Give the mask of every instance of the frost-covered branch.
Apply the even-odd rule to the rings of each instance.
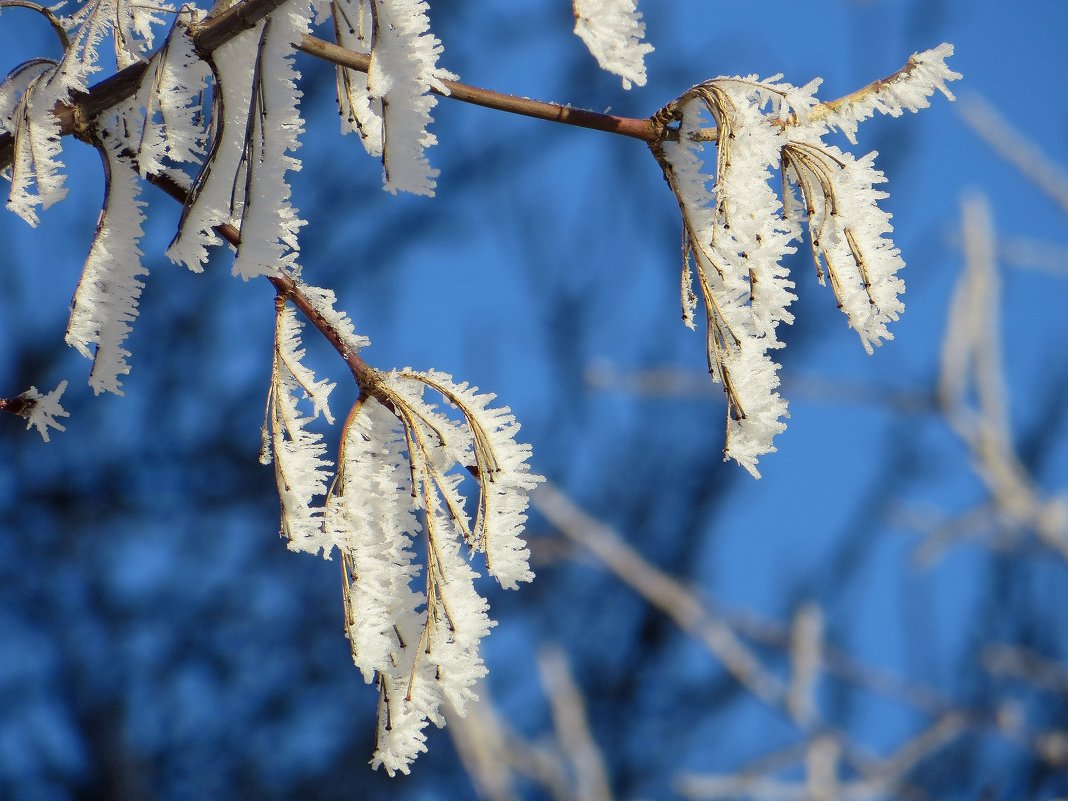
[[[928,95],[958,76],[943,65],[949,46],[914,56],[908,69],[837,105],[819,105],[815,80],[803,87],[752,77],[716,78],[697,85],[644,121],[504,95],[461,84],[439,64],[443,45],[430,29],[428,0],[246,0],[205,13],[193,7],[133,6],[117,0],[91,0],[39,11],[62,28],[63,57],[20,64],[0,87],[0,165],[11,167],[8,207],[29,222],[65,195],[62,138],[73,133],[102,155],[105,203],[72,304],[66,341],[93,362],[89,381],[94,390],[121,394],[120,378],[131,371],[125,342],[137,315],[145,270],[140,243],[144,221],[141,180],[157,183],[184,206],[167,256],[197,273],[205,268],[215,245],[233,246],[235,276],[268,279],[275,288],[275,331],[260,460],[273,465],[280,502],[281,532],[291,550],[340,558],[346,635],[355,665],[378,692],[378,732],[372,764],[403,773],[426,747],[426,726],[445,724],[444,708],[465,712],[485,671],[479,644],[495,624],[476,585],[475,553],[501,587],[509,590],[533,579],[524,532],[529,496],[542,479],[530,469],[531,447],[519,441],[520,423],[492,395],[438,370],[375,370],[360,355],[370,343],[338,307],[334,293],[306,282],[300,262],[301,217],[291,201],[290,174],[300,168],[297,50],[335,62],[343,132],[356,132],[369,154],[382,161],[385,190],[433,195],[438,171],[430,163],[432,112],[439,96],[638,139],[650,144],[683,216],[683,315],[692,328],[699,298],[705,308],[708,370],[727,392],[727,454],[752,472],[784,426],[786,403],[778,393],[778,325],[792,322],[793,282],[782,262],[807,225],[816,266],[868,350],[890,336],[885,326],[901,312],[900,256],[890,240],[873,154],[857,158],[822,139],[834,129],[847,133],[874,111],[895,114],[925,106]],[[673,581],[600,534],[585,543],[710,649],[745,688],[804,728],[812,725],[811,698],[825,648],[796,647],[789,687],[719,618]],[[628,84],[645,82],[643,26],[633,0],[575,0],[576,30],[598,61]],[[357,386],[358,398],[342,419],[336,455],[328,447],[324,427],[336,424],[329,402],[334,383],[305,365],[304,323],[316,328],[342,357]],[[66,383],[44,397],[34,390],[4,404],[47,435],[65,413],[57,401]],[[309,37],[312,20],[328,12],[334,19],[336,46]],[[545,512],[562,526],[577,513],[549,491]],[[113,44],[115,74],[90,88],[88,81],[104,69],[104,44]],[[589,795],[607,797],[607,782],[591,774]],[[166,13],[175,20],[159,48],[154,37]],[[715,146],[714,171],[704,169],[703,148]],[[576,720],[557,715],[561,727],[576,735]],[[812,625],[799,621],[800,639],[811,639]]]

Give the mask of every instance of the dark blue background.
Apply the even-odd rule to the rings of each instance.
[[[494,392],[517,413],[539,470],[646,556],[731,615],[785,624],[804,602],[821,606],[829,642],[869,666],[933,688],[972,716],[969,731],[912,768],[908,783],[937,798],[1052,798],[1068,792],[1064,765],[1039,758],[1031,742],[1038,731],[1067,730],[1066,695],[995,677],[980,666],[983,645],[1010,642],[1068,666],[1067,566],[1024,531],[1008,549],[969,535],[927,568],[916,565],[916,516],[950,520],[989,500],[966,451],[931,405],[950,292],[961,271],[959,207],[965,189],[986,192],[1004,241],[1027,236],[1060,247],[1060,272],[1004,268],[1001,311],[1012,424],[1021,458],[1045,493],[1063,493],[1068,482],[1065,213],[984,144],[941,96],[921,115],[870,121],[860,129],[860,151],[879,149],[909,287],[894,339],[869,359],[803,258],[795,260],[800,298],[782,357],[792,419],[757,481],[721,458],[724,408],[719,390],[703,386],[703,339],[679,324],[677,207],[641,143],[442,101],[430,160],[442,170],[437,199],[393,197],[380,191],[380,168],[352,137],[338,137],[332,70],[301,55],[307,128],[294,197],[307,218],[302,257],[307,281],[332,287],[372,346],[365,355],[375,367],[437,367]],[[68,142],[71,196],[32,230],[11,214],[0,218],[0,394],[70,379],[68,430],[47,446],[12,417],[0,423],[0,799],[259,799],[470,798],[473,793],[446,733],[434,732],[411,777],[391,780],[370,771],[375,693],[352,667],[342,625],[337,563],[288,554],[278,534],[273,473],[256,462],[270,364],[273,290],[231,278],[225,253],[199,277],[163,258],[179,209],[152,189],[145,263],[150,267],[124,397],[94,397],[83,381],[89,365],[61,345],[65,316],[102,199],[98,161],[86,146]],[[625,93],[572,36],[568,2],[435,0],[432,15],[447,66],[474,85],[633,116],[646,116],[696,82],[718,74],[781,73],[798,85],[819,74],[830,99],[898,69],[911,52],[953,41],[960,98],[979,94],[1062,164],[1067,136],[1065,3],[943,0],[780,2],[646,1],[649,85]],[[535,515],[530,527],[538,581],[516,593],[489,592],[499,626],[486,643],[490,695],[519,735],[550,739],[552,726],[534,660],[542,643],[561,642],[586,695],[590,722],[619,798],[671,798],[680,772],[727,772],[800,738],[788,719],[753,700],[703,649]],[[911,705],[828,679],[818,695],[824,720],[857,748],[884,757],[933,720]],[[13,9],[0,16],[5,68],[54,47],[38,18]],[[684,389],[644,395],[600,377],[667,368]],[[309,335],[313,364],[338,378],[335,413],[354,397],[335,358]],[[783,648],[755,645],[771,670],[787,675]],[[1007,709],[1023,721],[1017,730],[994,725]],[[519,797],[548,797],[531,782],[518,781]],[[797,760],[780,776],[799,777]]]

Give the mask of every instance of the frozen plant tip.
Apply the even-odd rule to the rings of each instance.
[[[891,239],[890,214],[877,205],[888,195],[876,188],[887,179],[874,165],[875,151],[858,158],[823,139],[838,129],[852,141],[857,124],[878,112],[894,116],[926,107],[935,90],[953,99],[945,84],[961,76],[944,65],[953,48],[947,44],[912,56],[904,69],[843,99],[822,105],[815,96],[820,79],[798,88],[777,77],[761,80],[755,76],[715,78],[693,87],[652,118],[661,135],[650,145],[683,214],[682,306],[684,322],[692,328],[699,297],[705,308],[708,368],[713,380],[722,384],[727,398],[726,454],[759,478],[758,457],[775,450],[772,439],[786,427],[787,405],[777,391],[779,366],[768,353],[781,346],[776,326],[794,321],[788,307],[797,296],[783,260],[794,252],[804,223],[820,283],[830,283],[838,304],[868,352],[892,336],[886,326],[901,315],[904,284],[897,274],[905,264]],[[777,194],[771,187],[777,175],[781,188]],[[711,158],[705,151],[715,142]]]
[[[62,417],[68,417],[69,413],[62,407],[59,401],[67,386],[67,381],[63,380],[49,393],[42,395],[35,387],[31,387],[12,400],[0,399],[0,408],[18,415],[26,419],[28,428],[35,427],[45,442],[50,442],[49,428],[64,432],[66,428],[55,419]]]

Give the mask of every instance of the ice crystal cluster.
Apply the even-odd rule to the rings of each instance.
[[[142,186],[151,181],[183,201],[180,223],[165,255],[199,273],[219,244],[234,247],[233,273],[243,279],[266,278],[276,286],[276,332],[261,459],[275,470],[281,508],[281,531],[292,550],[334,557],[343,573],[345,628],[355,664],[379,694],[378,736],[372,764],[405,773],[425,745],[427,723],[443,725],[446,705],[462,714],[485,670],[478,646],[494,624],[475,585],[474,554],[504,589],[532,580],[523,534],[529,495],[541,479],[529,469],[530,448],[516,439],[520,426],[506,407],[494,407],[494,397],[436,370],[377,371],[362,359],[368,344],[329,292],[301,278],[299,231],[304,223],[293,204],[288,175],[297,170],[301,120],[295,51],[315,25],[331,20],[336,43],[348,54],[336,71],[343,132],[355,132],[369,154],[382,161],[385,190],[433,195],[437,174],[426,153],[436,140],[428,128],[438,95],[448,95],[455,78],[439,64],[443,44],[431,33],[427,0],[224,0],[211,9],[107,0],[69,0],[51,8],[26,0],[0,0],[38,13],[63,46],[61,59],[34,58],[11,71],[0,86],[0,137],[10,187],[5,205],[31,225],[65,194],[62,143],[69,133],[97,148],[105,177],[105,201],[71,306],[66,342],[93,361],[88,381],[95,392],[120,393],[132,359],[126,343],[136,317],[147,270],[140,244],[145,220]],[[685,235],[684,312],[691,327],[699,294],[707,312],[709,366],[729,395],[728,453],[755,474],[757,457],[771,449],[787,407],[777,391],[777,325],[791,320],[792,283],[782,263],[807,224],[814,257],[866,347],[879,343],[900,311],[900,256],[888,238],[890,216],[879,209],[881,175],[869,155],[858,159],[823,139],[837,129],[852,139],[857,124],[876,112],[895,114],[925,106],[931,93],[956,76],[944,66],[948,46],[917,56],[897,75],[838,103],[818,104],[815,82],[799,89],[777,79],[721,78],[694,87],[650,120],[658,139],[652,146],[683,212]],[[575,31],[601,66],[619,76],[626,88],[646,82],[644,26],[634,0],[574,0]],[[303,329],[309,323],[338,351],[360,392],[342,420],[337,454],[328,447],[319,420],[336,426],[328,399],[336,383],[317,377],[304,362]],[[33,388],[0,406],[21,415],[46,438],[66,413],[59,403],[66,381],[45,395]],[[118,73],[95,89],[89,81],[106,69]],[[783,179],[783,195],[770,186],[776,173]]]
[[[894,116],[927,107],[936,90],[953,99],[946,83],[961,77],[944,64],[954,48],[944,43],[933,50],[914,54],[902,70],[840,101],[821,105],[815,95],[820,79],[799,87],[782,81],[780,75],[761,81],[756,76],[715,78],[694,87],[660,111],[655,118],[666,135],[651,146],[680,207],[683,221],[682,309],[684,322],[693,329],[699,297],[706,315],[708,369],[714,380],[722,384],[727,398],[726,457],[734,459],[756,477],[758,457],[775,450],[773,438],[784,429],[787,404],[777,391],[779,366],[770,354],[783,345],[776,334],[779,324],[794,321],[788,308],[797,295],[783,260],[795,251],[805,228],[820,284],[830,283],[838,304],[868,353],[891,336],[887,326],[901,314],[904,284],[898,274],[904,263],[891,238],[890,215],[877,204],[888,195],[878,188],[887,179],[874,165],[875,151],[858,158],[825,140],[837,130],[854,143],[857,124],[877,112]]]

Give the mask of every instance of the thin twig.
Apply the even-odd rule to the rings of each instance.
[[[786,692],[782,682],[765,668],[753,652],[742,643],[724,621],[710,615],[695,595],[673,577],[656,569],[619,538],[611,529],[592,518],[572,503],[566,495],[549,483],[544,483],[532,496],[533,505],[564,535],[585,547],[618,577],[700,642],[719,659],[734,678],[757,697],[775,709],[782,710]]]
[[[501,111],[594,130],[617,134],[649,142],[657,140],[657,135],[650,120],[616,116],[568,106],[525,98],[481,88],[450,80],[443,80],[442,84],[449,90],[445,93],[434,92],[448,98]],[[369,69],[370,55],[356,52],[311,36],[304,36],[296,49],[336,65],[364,72]]]
[[[574,771],[575,794],[578,801],[611,801],[612,795],[607,770],[602,752],[590,732],[586,714],[585,700],[569,668],[565,654],[557,645],[543,647],[538,653],[538,665],[544,689],[549,700],[554,726],[561,750]]]
[[[452,81],[443,81],[449,91],[445,96],[465,102],[507,112],[589,129],[618,134],[648,142],[657,137],[650,120],[621,117],[513,96]],[[70,104],[60,104],[52,111],[59,121],[62,136],[74,133],[78,124],[84,125],[109,108],[134,96],[149,62],[141,60],[91,87],[87,93],[75,95]],[[205,55],[256,24],[287,0],[243,0],[224,12],[194,27],[191,33],[195,47]],[[371,58],[311,36],[304,36],[296,49],[335,64],[366,72]],[[12,164],[14,137],[5,132],[0,138],[0,170]]]
[[[957,107],[958,113],[971,129],[1003,158],[1015,167],[1021,174],[1053,200],[1064,212],[1068,214],[1068,173],[1048,155],[1041,150],[1036,143],[1017,130],[993,105],[977,94],[973,94],[961,99]]]

